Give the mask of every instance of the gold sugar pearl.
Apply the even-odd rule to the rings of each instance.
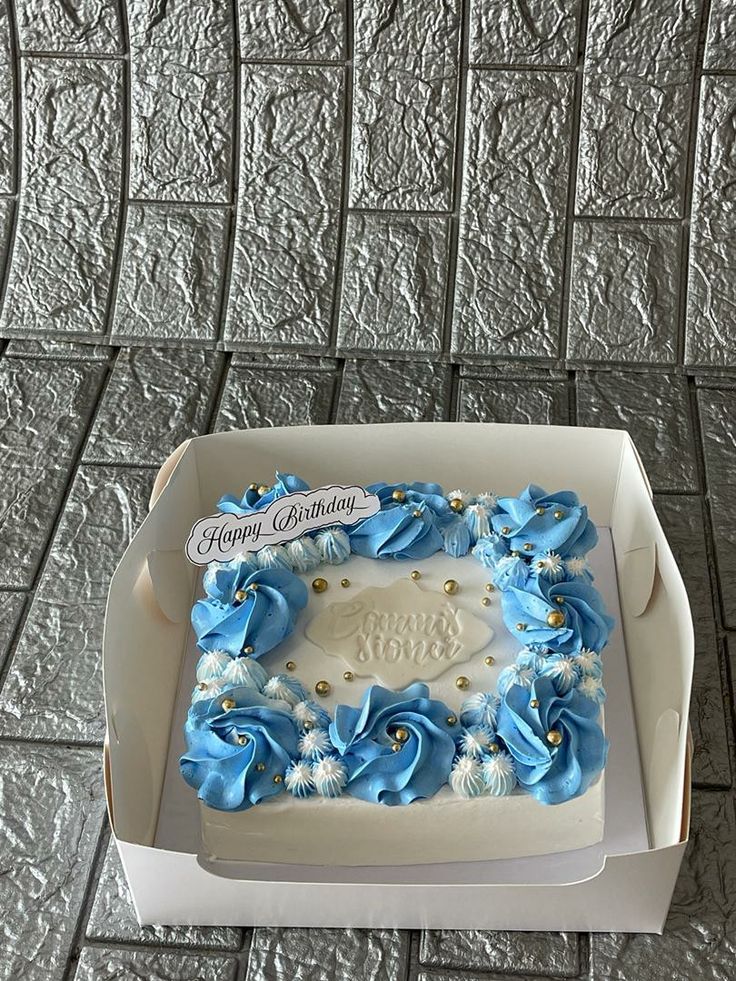
[[[564,598],[560,596],[556,596],[555,598],[554,596],[554,600],[558,605],[562,605],[564,602]]]
[[[247,588],[253,591],[257,591],[260,585],[256,582],[255,582],[248,584]]]
[[[534,698],[532,698],[529,703],[531,708],[538,708],[540,703],[538,699]]]
[[[546,622],[549,627],[555,629],[562,627],[565,622],[565,615],[561,611],[553,610],[547,615]]]
[[[534,549],[534,545],[531,543],[525,543],[523,547],[525,551],[531,551]]]
[[[409,731],[405,727],[400,727],[395,730],[393,735],[395,740],[400,743],[404,743],[409,739],[410,735]]]
[[[243,654],[247,656],[252,655],[254,652],[254,647],[249,645],[243,648]]]
[[[240,603],[241,603],[246,599],[247,595],[247,591],[242,589],[236,591],[235,596],[235,600]]]
[[[266,493],[271,489],[268,485],[259,485],[257,489],[259,494],[259,495],[263,496]]]
[[[280,774],[275,774],[273,778],[273,782],[276,784],[281,784],[283,781],[283,776]]]
[[[237,739],[238,744],[242,746],[246,744],[248,741],[248,736],[245,734],[238,734]]]
[[[328,584],[327,580],[322,577],[318,577],[313,580],[312,585],[313,590],[318,593],[322,593],[327,590]]]
[[[484,661],[486,665],[490,667],[494,665],[495,663],[495,659],[493,656],[489,655],[484,658]]]
[[[397,742],[394,742],[391,747],[393,752],[397,752],[401,750],[401,744]]]
[[[340,580],[340,584],[342,588],[348,588],[351,584],[349,579],[348,578],[344,578]]]
[[[510,554],[511,554],[511,556],[515,558],[519,557],[519,553],[520,554],[518,550],[512,550]]]
[[[527,624],[520,622],[516,624],[516,630],[519,631],[525,631],[527,628]]]
[[[481,600],[481,604],[486,607],[490,606],[491,602],[490,598],[486,597],[482,597]]]
[[[410,578],[415,581],[418,581],[421,577],[421,572],[418,570],[412,570],[410,574]]]
[[[455,715],[451,715],[447,717],[446,721],[449,726],[453,726],[457,724],[457,718]]]
[[[397,489],[392,492],[392,499],[398,502],[401,503],[405,500],[406,496],[405,490]]]
[[[326,680],[321,680],[316,683],[315,687],[315,691],[317,695],[321,697],[325,697],[329,695],[331,691],[331,687],[330,683]]]
[[[494,592],[495,590],[495,585],[492,583],[486,583],[484,587],[487,592]]]
[[[413,516],[416,518],[421,518],[423,513],[420,509],[416,509],[415,511],[414,509]]]
[[[547,741],[554,747],[557,747],[561,744],[563,737],[561,732],[553,729],[547,732],[546,737]]]
[[[228,711],[236,707],[236,702],[230,698],[226,698],[222,700],[221,706],[223,710]]]
[[[458,592],[459,588],[459,583],[453,579],[449,579],[444,582],[443,588],[446,594],[450,595],[454,595]]]
[[[256,770],[259,772],[263,772],[266,770],[266,766],[264,762],[260,762],[256,764]]]
[[[470,679],[467,677],[462,675],[457,677],[455,683],[456,687],[460,690],[467,690],[470,686]]]
[[[348,670],[349,671],[345,671],[343,675],[343,679],[347,682],[352,682],[354,679],[354,674],[353,672]]]
[[[489,745],[489,751],[493,754],[497,754],[500,750],[500,746],[496,743],[494,742]]]
[[[310,731],[314,729],[314,723],[308,720],[303,723],[303,727],[305,731]]]
[[[535,508],[536,514],[540,516],[544,515],[545,514],[545,510],[542,506]]]
[[[459,499],[454,499],[449,502],[451,508],[454,512],[459,513],[464,510],[464,503]]]
[[[294,671],[296,668],[296,664],[294,661],[290,660],[291,661],[287,661],[285,666],[288,671]]]
[[[251,483],[248,488],[252,491],[257,491],[259,486],[255,483]]]
[[[564,512],[560,510],[556,510],[554,513],[554,518],[557,520],[561,520],[564,516]]]
[[[197,686],[197,688],[201,691],[203,691],[207,689],[208,685],[204,682],[200,682]]]

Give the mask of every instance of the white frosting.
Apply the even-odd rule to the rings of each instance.
[[[273,675],[265,684],[263,688],[263,693],[270,698],[282,700],[292,707],[302,700],[304,693],[299,682],[295,679],[293,680],[284,675]]]
[[[590,570],[589,563],[586,557],[569,557],[564,563],[567,570],[572,576],[579,576]]]
[[[498,496],[492,492],[486,491],[488,492],[483,492],[475,496],[475,502],[483,506],[489,510],[495,509],[498,503]]]
[[[490,794],[497,797],[509,795],[516,785],[517,780],[513,758],[506,751],[501,751],[492,756],[482,764],[483,778]]]
[[[225,682],[221,678],[201,683],[196,686],[192,694],[192,704],[204,699],[212,698],[222,693],[225,688]],[[202,683],[206,686],[203,688],[199,687]]]
[[[288,555],[293,567],[294,571],[303,573],[311,571],[321,564],[322,558],[319,550],[313,540],[307,537],[303,537],[289,543],[286,547]]]
[[[316,790],[323,797],[336,797],[340,795],[347,781],[347,772],[345,767],[339,760],[332,757],[324,757],[314,764],[312,776]]]
[[[564,694],[572,688],[576,682],[578,677],[576,665],[573,659],[569,657],[563,657],[561,658],[551,659],[546,662],[545,673],[556,681],[556,687],[559,694]]]
[[[449,492],[446,496],[448,501],[459,500],[466,506],[472,499],[472,495],[467,491],[461,489],[457,489]]]
[[[233,659],[226,651],[216,650],[204,652],[199,659],[196,670],[196,678],[199,683],[203,682],[207,683],[223,675],[223,674]]]
[[[574,658],[575,663],[584,675],[594,675],[600,677],[602,672],[602,661],[601,657],[598,653],[584,647]]]
[[[543,576],[554,581],[558,580],[563,575],[563,559],[556,553],[552,552],[549,552],[536,556],[534,563],[538,572]]]
[[[485,789],[482,767],[478,760],[470,756],[459,756],[453,766],[449,780],[452,790],[462,798],[467,799],[480,795]]]
[[[468,713],[478,716],[478,724],[482,724],[491,727],[495,727],[499,700],[495,693],[491,692],[476,692],[465,699],[462,704],[461,709],[461,715]]]
[[[305,758],[311,760],[318,760],[332,749],[328,733],[323,729],[313,729],[305,732],[299,739],[298,748],[300,755]]]
[[[292,713],[295,719],[302,727],[306,724],[313,725],[317,724],[320,717],[320,708],[308,700],[303,700],[298,702],[293,706]]]
[[[606,695],[602,679],[594,675],[585,675],[581,680],[577,687],[577,691],[599,704],[605,701]]]
[[[464,754],[473,757],[480,757],[486,752],[493,741],[494,737],[493,732],[487,725],[475,725],[467,729],[463,734],[461,738],[461,747]]]
[[[287,790],[297,797],[306,797],[314,791],[315,787],[312,775],[312,769],[309,763],[302,761],[295,761],[287,768],[284,779],[284,783]]]
[[[280,545],[269,545],[262,548],[257,554],[257,559],[260,569],[279,568],[293,570],[293,564],[290,556],[285,547]]]
[[[249,687],[261,692],[268,679],[267,673],[258,662],[249,657],[230,658],[230,662],[221,676],[223,682],[239,686]]]

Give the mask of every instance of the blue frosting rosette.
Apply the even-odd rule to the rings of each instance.
[[[519,784],[540,802],[547,804],[560,803],[582,795],[605,766],[608,745],[598,721],[600,706],[574,689],[559,695],[550,677],[538,677],[529,689],[513,684],[503,696],[497,719],[497,733],[514,759]]]
[[[453,758],[456,751],[452,719],[457,721],[447,706],[439,701],[430,699],[428,685],[416,683],[397,693],[374,684],[366,692],[359,708],[338,704],[329,731],[331,740],[348,770],[346,792],[363,800],[390,805],[407,804],[417,799],[431,797],[447,782]]]
[[[240,498],[233,495],[223,495],[216,505],[221,512],[239,515],[245,515],[263,509],[275,500],[290,493],[309,490],[309,485],[300,478],[294,475],[277,473],[273,486],[269,487],[252,484],[248,487]]]
[[[291,761],[298,755],[299,729],[286,704],[266,698],[251,687],[232,689],[214,698],[196,702],[190,708],[185,726],[187,751],[180,759],[180,770],[186,782],[197,790],[199,799],[214,809],[233,811],[244,810],[282,791],[284,774]]]
[[[497,511],[492,518],[493,530],[505,539],[510,550],[526,555],[535,555],[546,552],[552,552],[564,559],[570,556],[583,556],[594,547],[597,541],[597,533],[595,527],[588,517],[587,508],[581,505],[576,494],[571,491],[560,491],[549,495],[542,487],[531,484],[516,498],[502,498],[498,500]]]
[[[443,548],[443,537],[434,511],[423,503],[390,506],[359,522],[348,530],[352,552],[365,557],[383,559],[421,559],[426,558]]]
[[[237,569],[223,571],[223,580],[218,587],[227,598],[226,602],[208,598],[198,601],[193,607],[191,619],[198,645],[203,650],[222,650],[234,657],[246,654],[256,659],[275,647],[293,631],[298,612],[306,606],[308,597],[307,587],[298,576],[288,570],[273,568],[250,573]],[[226,582],[226,576],[233,576],[233,582]]]

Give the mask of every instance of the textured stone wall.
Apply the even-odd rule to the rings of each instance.
[[[734,788],[734,673],[736,669],[736,540],[732,506],[736,451],[736,5],[732,0],[255,0],[0,0],[0,612],[0,981],[247,981],[537,981],[554,978],[631,981],[731,981],[736,961],[736,820]],[[100,669],[103,605],[114,565],[145,514],[157,466],[186,437],[240,426],[453,419],[629,428],[641,452],[655,491],[655,503],[688,585],[697,633],[692,721],[695,744],[693,833],[664,936],[138,927],[105,816],[100,753],[104,730]]]

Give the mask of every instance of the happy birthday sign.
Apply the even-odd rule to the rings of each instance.
[[[198,520],[191,529],[185,548],[187,558],[196,565],[205,565],[213,561],[226,562],[242,551],[255,551],[267,545],[279,544],[297,539],[306,533],[334,525],[351,525],[380,511],[380,501],[376,495],[367,493],[363,487],[331,485],[304,492],[296,492],[277,498],[264,508],[241,515],[217,513]]]

